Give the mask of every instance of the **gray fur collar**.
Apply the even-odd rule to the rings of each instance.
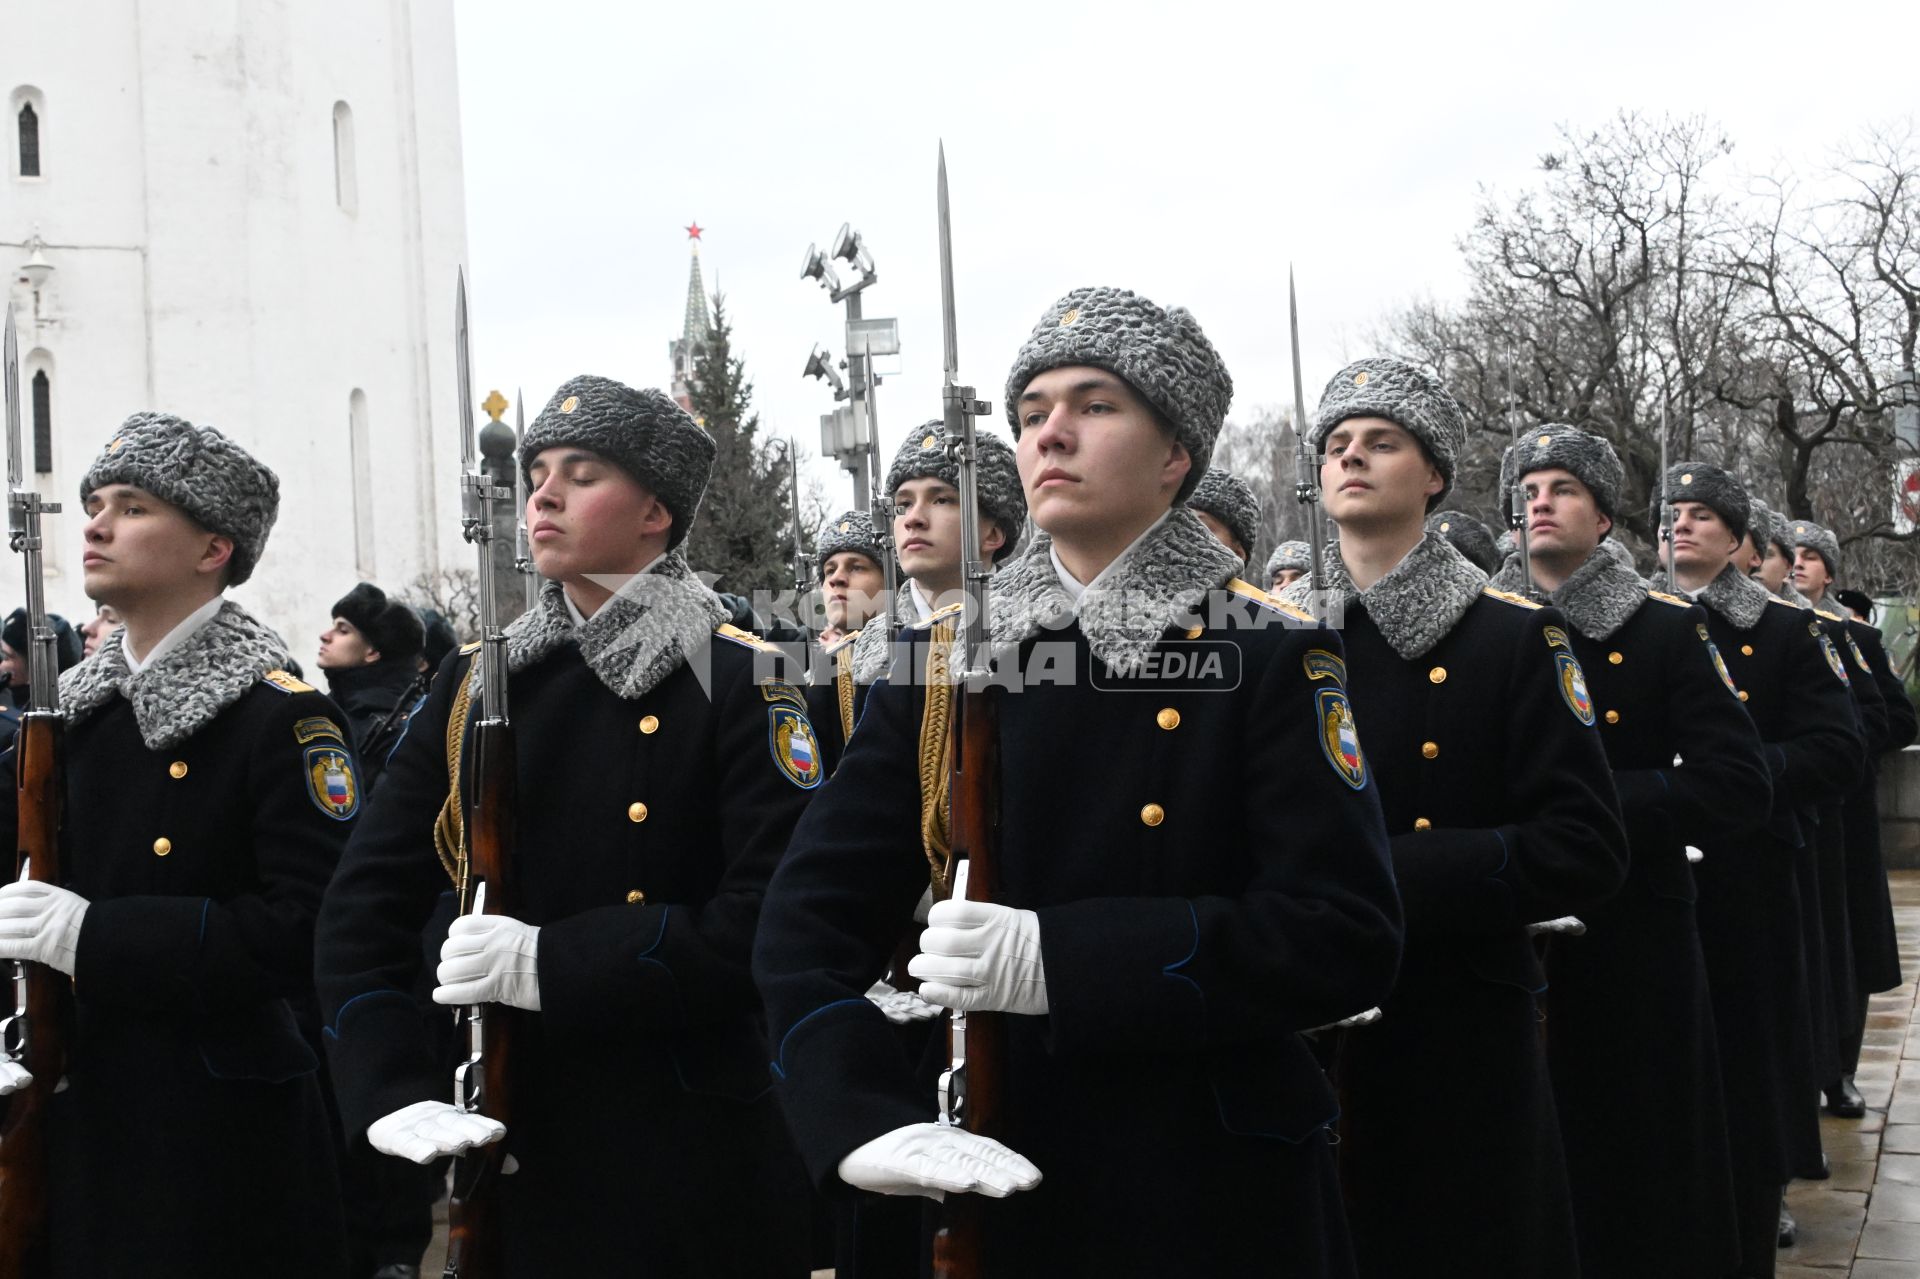
[[[992,585],[992,633],[995,646],[1014,647],[1046,630],[1061,629],[1076,620],[1094,655],[1113,669],[1135,669],[1156,646],[1182,612],[1202,610],[1205,595],[1234,579],[1245,565],[1219,542],[1189,509],[1180,506],[1136,544],[1074,603],[1067,594],[1052,561],[1050,535],[1040,532],[1022,554],[999,570]]]
[[[89,658],[65,672],[60,679],[60,697],[70,724],[77,724],[121,695],[130,703],[144,744],[151,750],[164,750],[191,737],[236,701],[267,672],[284,669],[292,660],[280,636],[230,599],[199,630],[136,675],[130,673],[118,630]]]
[[[886,673],[890,655],[888,637],[895,628],[908,625],[917,618],[909,584],[904,583],[898,588],[892,613],[895,627],[882,627],[870,620],[855,639],[852,657],[852,674],[856,683],[870,684]]]
[[[1630,566],[1598,548],[1548,597],[1580,634],[1594,641],[1605,641],[1620,629],[1646,602],[1649,587]]]
[[[1491,578],[1489,584],[1497,589],[1531,598],[1536,602],[1545,603],[1545,595],[1536,587],[1532,592],[1528,591],[1525,573],[1521,569],[1519,556],[1516,552],[1507,557],[1500,568]]]
[[[682,664],[704,651],[714,630],[731,616],[720,598],[694,576],[677,548],[627,580],[583,626],[575,628],[560,582],[546,582],[535,605],[505,629],[509,672],[518,673],[568,644],[577,644],[587,665],[608,689],[626,700],[644,696]],[[481,663],[471,664],[476,682]]]
[[[1758,623],[1771,596],[1759,582],[1728,565],[1695,597],[1699,603],[1725,618],[1740,631],[1750,630]]]
[[[1386,641],[1402,659],[1412,661],[1424,655],[1450,633],[1488,584],[1488,576],[1459,553],[1445,538],[1430,530],[1403,560],[1364,592],[1357,590],[1335,544],[1325,551],[1325,584],[1348,603],[1361,602]],[[1282,599],[1304,607],[1308,598],[1307,578],[1301,578],[1282,592]]]

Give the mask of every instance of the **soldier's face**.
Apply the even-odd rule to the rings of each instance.
[[[830,628],[843,633],[859,629],[878,611],[880,598],[884,595],[884,576],[879,566],[867,556],[857,551],[844,551],[829,557],[822,569],[822,584],[827,622]]]
[[[1730,528],[1712,508],[1697,502],[1673,503],[1670,519],[1672,556],[1676,571],[1709,580],[1728,564],[1739,545]]]
[[[1770,592],[1777,593],[1793,571],[1794,563],[1776,542],[1769,540],[1758,569],[1758,575],[1762,583]]]
[[[1303,570],[1287,568],[1281,570],[1274,576],[1271,587],[1272,591],[1277,592],[1304,576]]]
[[[1578,561],[1592,553],[1613,522],[1600,511],[1590,491],[1581,481],[1563,468],[1545,468],[1527,474],[1522,481],[1526,507],[1529,555]]]
[[[560,581],[603,576],[622,579],[642,570],[663,551],[673,515],[658,498],[623,469],[589,450],[559,445],[538,453],[529,467],[530,490],[526,513],[530,547],[536,568],[543,578]]]
[[[1326,438],[1321,477],[1325,513],[1345,530],[1403,523],[1412,518],[1424,519],[1428,500],[1445,488],[1444,481],[1415,437],[1400,425],[1380,417],[1350,418],[1336,425]]]
[[[1804,594],[1810,596],[1822,596],[1830,585],[1832,580],[1824,561],[1817,552],[1805,546],[1796,547],[1792,571],[1796,587]]]
[[[330,670],[358,666],[378,660],[378,655],[361,631],[345,618],[335,617],[328,629],[320,634],[317,663],[320,668]]]
[[[932,476],[905,481],[894,491],[892,529],[900,572],[923,582],[949,587],[960,570],[962,551],[960,496],[954,486]],[[992,521],[982,516],[979,529],[983,554],[988,557],[1004,543],[1004,535]]]
[[[1066,542],[1106,541],[1125,533],[1137,533],[1165,513],[1193,465],[1189,454],[1141,397],[1117,375],[1092,367],[1070,366],[1036,375],[1021,395],[1016,458],[1031,517],[1037,527]]]
[[[134,485],[112,484],[92,492],[85,501],[83,584],[89,597],[123,610],[146,601],[169,599],[187,591],[203,592],[208,585],[222,586],[233,549],[231,539],[209,532],[183,511]]]

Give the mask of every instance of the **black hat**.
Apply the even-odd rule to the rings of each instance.
[[[427,608],[418,611],[423,625],[423,647],[422,656],[430,670],[437,670],[441,662],[458,644],[458,638],[452,625],[445,616],[435,609]]]
[[[75,665],[82,659],[83,645],[79,636],[61,615],[49,613],[48,621],[55,634],[55,652],[58,671],[64,671]],[[0,640],[17,653],[26,654],[30,645],[28,615],[24,608],[16,608],[0,627]]]
[[[345,619],[363,634],[372,648],[380,653],[382,660],[406,660],[420,653],[424,644],[424,628],[421,619],[410,607],[398,601],[389,600],[383,591],[372,583],[361,582],[334,604],[332,616]]]

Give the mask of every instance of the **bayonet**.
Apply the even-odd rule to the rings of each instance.
[[[800,491],[796,443],[790,435],[785,441],[789,478],[791,565],[795,590],[794,615],[798,623],[811,639],[813,629],[807,617],[805,602],[814,584],[813,567],[806,553],[800,511]]]
[[[1525,594],[1531,600],[1535,594],[1535,585],[1531,568],[1527,508],[1524,477],[1521,472],[1517,446],[1519,442],[1519,421],[1516,411],[1515,381],[1513,352],[1510,344],[1507,349],[1506,371],[1507,389],[1505,412],[1510,438],[1510,454],[1514,457],[1515,475],[1512,487],[1508,494],[1508,525],[1513,534],[1523,576]]]
[[[516,387],[515,406],[516,419],[515,424],[516,454],[514,473],[517,516],[514,568],[523,575],[524,607],[530,610],[536,605],[538,596],[538,577],[531,555],[527,509],[528,493],[526,488],[525,467],[519,464],[517,453],[525,434],[523,396],[520,389]]]
[[[1336,621],[1323,566],[1328,540],[1319,484],[1322,455],[1310,442],[1311,428],[1305,409],[1298,315],[1293,268],[1289,264],[1289,307],[1297,474],[1295,488],[1296,500],[1307,510],[1310,551],[1308,575],[1309,591],[1309,611],[1320,622]]]

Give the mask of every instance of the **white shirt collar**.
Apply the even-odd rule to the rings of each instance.
[[[1052,564],[1063,588],[1072,602],[1077,606],[1084,594],[1112,574],[1144,540],[1171,517],[1170,508],[1144,530],[1112,561],[1089,583],[1080,583],[1065,566],[1058,554],[1057,549],[1051,542],[1048,549]]]
[[[908,583],[911,602],[919,621],[924,621],[931,617],[934,610],[931,603],[925,596],[917,579],[910,579]]]
[[[218,594],[178,623],[151,648],[144,660],[135,658],[127,633],[123,630],[121,640],[123,652],[130,674],[137,675],[171,650],[180,646],[213,618],[225,602],[223,595]]]

